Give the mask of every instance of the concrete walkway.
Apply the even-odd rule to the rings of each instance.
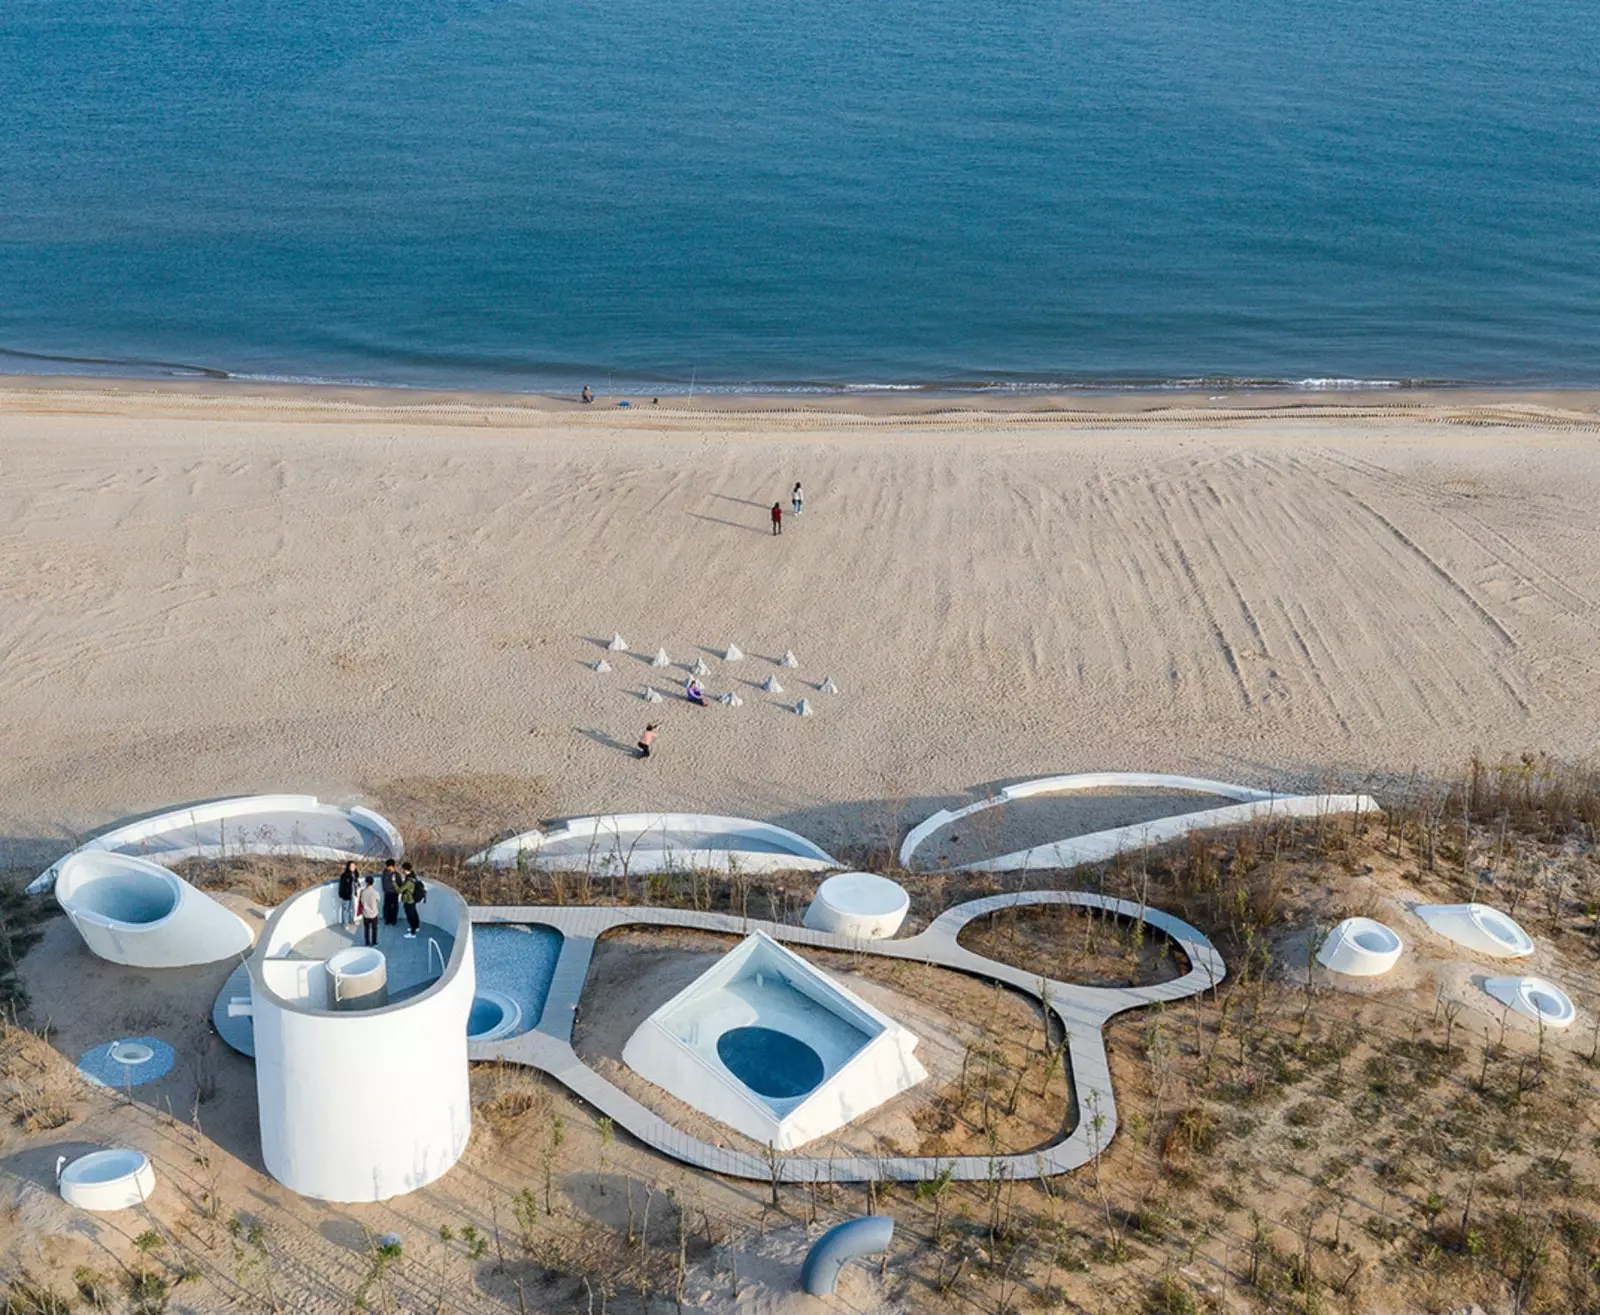
[[[471,1044],[470,1058],[523,1064],[545,1072],[641,1142],[680,1161],[730,1177],[791,1183],[928,1180],[947,1172],[955,1179],[1035,1178],[1068,1172],[1095,1159],[1117,1130],[1117,1113],[1101,1028],[1118,1013],[1193,995],[1221,983],[1227,973],[1221,955],[1200,931],[1179,918],[1126,901],[1082,892],[1039,891],[997,895],[959,905],[940,914],[923,932],[907,938],[861,942],[804,928],[722,914],[640,907],[488,907],[472,909],[473,923],[542,925],[558,929],[565,937],[541,1018],[534,1030],[506,1040]],[[682,1132],[583,1063],[571,1045],[574,1018],[598,937],[615,928],[637,925],[682,928],[743,936],[759,929],[786,943],[921,962],[1001,982],[1044,1003],[1064,1031],[1068,1067],[1076,1092],[1079,1116],[1073,1133],[1036,1152],[992,1156],[934,1157],[757,1155],[717,1146]],[[967,923],[1009,906],[1068,904],[1138,919],[1175,942],[1192,965],[1189,972],[1171,982],[1128,988],[1087,987],[1044,978],[965,950],[956,939]]]

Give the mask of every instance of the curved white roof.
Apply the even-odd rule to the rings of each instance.
[[[366,808],[328,805],[309,795],[273,794],[238,797],[187,805],[124,823],[86,842],[74,852],[99,851],[138,856],[168,865],[194,856],[215,859],[246,854],[295,856],[331,861],[402,858],[405,846],[397,830],[386,819]],[[63,859],[29,885],[29,894],[50,890]]]
[[[792,870],[825,870],[841,864],[806,838],[778,826],[748,819],[688,813],[612,814],[567,820],[548,829],[525,832],[490,847],[471,857],[467,862],[508,868],[522,864],[546,870],[638,873],[692,869],[736,870],[753,873]]]
[[[1111,859],[1121,852],[1162,843],[1194,830],[1238,825],[1269,816],[1313,816],[1349,812],[1380,812],[1375,800],[1365,795],[1326,795],[1288,796],[1219,781],[1154,773],[1108,772],[1073,774],[1034,779],[1005,787],[993,796],[955,810],[940,810],[909,831],[898,854],[901,865],[910,869],[916,850],[938,831],[960,819],[1025,798],[1102,789],[1159,789],[1215,795],[1234,803],[1074,837],[957,866],[957,871],[1009,871],[1071,867]]]
[[[1576,1017],[1576,1010],[1570,998],[1562,988],[1547,979],[1532,976],[1489,977],[1484,983],[1484,990],[1492,997],[1521,1015],[1546,1027],[1563,1028],[1571,1026]]]

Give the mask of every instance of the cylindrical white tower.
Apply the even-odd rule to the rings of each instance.
[[[350,1010],[332,1007],[327,960],[352,945],[333,882],[294,895],[272,914],[249,963],[262,1152],[266,1167],[275,1179],[301,1195],[338,1202],[376,1202],[420,1188],[448,1172],[466,1148],[471,1128],[466,1026],[476,985],[470,919],[466,903],[452,890],[430,882],[419,937],[406,940],[400,926],[380,928],[390,1003],[380,1008]]]

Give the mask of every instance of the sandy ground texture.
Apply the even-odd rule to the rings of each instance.
[[[914,408],[574,407],[560,402],[371,392],[112,387],[53,380],[0,387],[0,837],[45,856],[82,831],[147,808],[239,791],[297,788],[351,800],[427,793],[428,781],[522,783],[511,826],[565,814],[675,806],[775,819],[829,845],[897,827],[999,781],[1079,769],[1176,770],[1278,786],[1455,763],[1471,749],[1589,754],[1600,700],[1600,415],[1591,396],[1082,399],[1021,410]],[[670,695],[697,656],[710,693],[739,692],[744,707],[697,709]],[[807,509],[772,538],[767,508],[803,480]],[[647,718],[665,723],[655,759],[640,764],[629,753]],[[588,669],[615,630],[633,645],[605,676]],[[717,660],[730,641],[750,655],[738,665]],[[641,700],[647,684],[670,692],[662,705]],[[772,665],[792,648],[799,670]],[[757,689],[776,672],[784,694]],[[659,646],[675,665],[646,665]]]

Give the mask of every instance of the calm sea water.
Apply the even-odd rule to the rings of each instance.
[[[172,365],[254,375],[520,388],[924,383],[1046,385],[1206,378],[1600,384],[1600,13],[1589,0],[1069,0],[1065,1],[847,0],[4,0],[0,5],[0,320],[0,369],[162,370]]]

